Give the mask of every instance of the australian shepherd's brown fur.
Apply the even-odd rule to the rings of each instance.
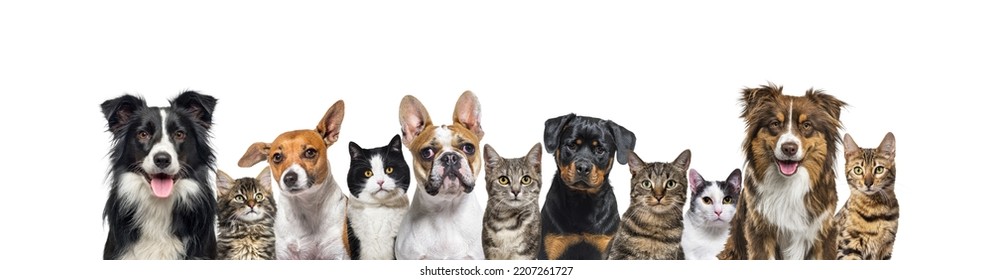
[[[745,88],[741,100],[744,106],[741,116],[746,122],[746,135],[743,147],[746,157],[745,178],[738,211],[732,221],[731,234],[719,259],[832,259],[836,257],[835,246],[836,232],[831,221],[837,202],[834,167],[841,123],[839,119],[841,108],[847,104],[821,91],[810,89],[802,96],[783,96],[782,87],[771,84],[757,88]]]

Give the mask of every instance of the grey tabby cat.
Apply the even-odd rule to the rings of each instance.
[[[687,172],[691,158],[691,152],[687,148],[671,163],[656,162],[645,163],[631,150],[628,157],[628,165],[632,174],[630,206],[623,216],[620,228],[609,244],[607,260],[681,260],[685,258],[681,243],[683,224],[682,210],[686,200],[687,184]]]
[[[503,159],[488,143],[484,148],[486,186],[489,197],[483,220],[483,247],[486,260],[530,260],[536,258],[540,236],[540,214],[538,202],[541,186],[541,159],[542,151],[541,144],[537,142],[524,158]]]
[[[271,173],[267,166],[256,178],[245,177],[235,180],[222,171],[217,170],[218,208],[218,219],[219,227],[217,245],[219,259],[238,260],[270,260],[275,259],[275,236],[273,227],[276,210],[275,201],[272,197],[272,190],[270,185]]]
[[[891,256],[898,226],[899,207],[894,190],[895,176],[895,139],[893,133],[888,133],[877,148],[860,148],[849,134],[845,135],[844,141],[846,164],[846,175],[851,193],[848,200],[835,217],[835,221],[839,235],[837,239],[838,251],[838,259],[889,260]]]

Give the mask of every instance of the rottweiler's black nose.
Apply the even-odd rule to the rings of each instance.
[[[171,157],[168,153],[162,152],[158,152],[160,153],[155,154],[153,158],[154,164],[158,167],[163,169],[168,167],[171,163]]]
[[[294,172],[288,172],[283,178],[284,185],[287,186],[293,186],[297,183],[298,175]]]
[[[585,176],[589,175],[590,172],[592,167],[590,163],[584,162],[579,162],[575,164],[575,166],[576,172],[580,175]]]

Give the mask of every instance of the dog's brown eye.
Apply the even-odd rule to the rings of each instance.
[[[316,150],[312,148],[307,148],[309,149],[305,150],[304,155],[307,158],[315,158],[317,154],[317,152]]]
[[[394,170],[393,167],[386,167],[385,169],[385,173],[387,174],[391,174],[393,171]]]
[[[877,174],[882,174],[885,170],[885,168],[881,166],[877,166],[879,167],[876,167],[874,171],[876,175]]]
[[[498,183],[501,185],[508,185],[510,181],[508,177],[504,176],[502,176],[498,178]]]
[[[186,137],[186,133],[183,131],[179,130],[174,132],[173,135],[174,138],[179,141],[184,140]]]
[[[364,176],[367,177],[367,178],[372,176],[373,175],[373,171],[369,170],[367,170],[364,172]]]
[[[275,163],[277,164],[282,162],[284,158],[282,154],[280,153],[275,153],[274,155],[273,153],[272,159],[273,163]]]
[[[421,157],[425,159],[429,159],[433,158],[434,154],[434,152],[432,148],[424,148],[420,153]]]
[[[809,130],[812,126],[811,122],[807,122],[809,121],[802,123],[803,129]]]
[[[727,196],[729,197],[724,197],[723,202],[725,204],[730,204],[732,201],[731,197]]]
[[[862,175],[863,173],[863,169],[859,166],[857,166],[853,168],[854,173],[857,175]]]
[[[781,122],[776,120],[774,122],[773,120],[770,124],[771,127],[776,128],[780,126],[781,124]]]
[[[606,149],[605,149],[601,147],[596,147],[595,149],[595,153],[598,155],[602,155],[606,153]]]
[[[150,136],[148,132],[144,131],[139,131],[137,134],[138,139],[141,140],[147,140],[149,137]]]
[[[526,185],[530,184],[532,180],[533,179],[529,176],[525,176],[521,178],[521,184]]]
[[[474,154],[475,150],[475,146],[471,144],[466,144],[462,146],[462,150],[467,154],[470,155]]]
[[[576,148],[576,144],[572,143],[569,143],[564,146],[569,150],[575,150]]]
[[[709,197],[703,197],[703,199],[702,199],[704,203],[704,204],[708,205],[712,204],[712,199]]]

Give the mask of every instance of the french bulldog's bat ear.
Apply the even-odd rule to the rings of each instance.
[[[315,130],[323,139],[326,146],[330,146],[338,140],[342,122],[345,114],[345,108],[343,100],[339,100],[326,110],[324,117],[322,117]]]
[[[101,104],[101,110],[108,123],[108,131],[115,133],[119,132],[123,128],[132,120],[136,111],[146,108],[145,101],[139,97],[131,95],[124,95],[114,99],[107,100]]]
[[[621,164],[627,164],[627,153],[622,151],[633,151],[636,143],[636,138],[635,134],[623,127],[611,121],[609,121],[608,125],[616,143],[617,161]]]
[[[183,109],[202,125],[209,129],[212,125],[212,114],[217,103],[217,99],[211,96],[198,93],[194,91],[185,91],[178,96],[171,102],[172,106]]]
[[[409,147],[413,140],[415,138],[428,126],[432,125],[432,122],[427,110],[419,100],[411,95],[406,95],[401,101],[399,108],[399,120],[401,127],[402,143],[409,148]]]
[[[549,119],[545,122],[544,137],[544,142],[547,153],[553,153],[557,150],[559,143],[558,143],[561,132],[562,129],[575,118],[576,115],[573,113],[568,114],[554,118]]]
[[[465,91],[459,98],[455,105],[455,109],[453,113],[453,122],[462,124],[476,135],[480,140],[485,135],[481,125],[481,104],[476,95],[470,91]]]
[[[249,147],[238,163],[239,167],[250,167],[258,163],[267,159],[270,147],[269,143],[260,142],[256,142]]]

